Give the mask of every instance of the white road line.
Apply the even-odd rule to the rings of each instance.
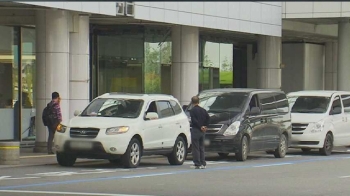
[[[223,164],[227,164],[232,162],[222,161],[206,161],[206,164],[208,165]],[[191,161],[188,161],[184,162],[184,165],[191,165],[195,164]]]
[[[171,175],[175,173],[161,173],[159,174],[152,174],[146,175],[148,174],[144,175],[135,176],[123,177],[123,179],[125,179],[137,178],[148,177],[158,176]]]
[[[38,158],[51,157],[55,157],[55,155],[36,155],[32,156],[21,156],[20,159],[33,158]]]
[[[350,178],[350,176],[341,176],[338,178]]]
[[[278,166],[285,165],[289,165],[293,163],[280,163],[278,164],[269,164],[265,165],[253,166],[256,168],[265,167]]]
[[[123,194],[119,194],[101,193],[92,193],[74,192],[64,192],[46,191],[35,191],[17,190],[0,190],[0,192],[9,193],[24,193],[41,194],[48,194],[65,195],[80,195],[97,196],[147,196],[147,195],[139,195]],[[151,196],[149,194],[148,196]]]

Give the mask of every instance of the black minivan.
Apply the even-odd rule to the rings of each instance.
[[[256,89],[237,89],[227,88],[225,89],[216,89],[206,90],[199,93],[200,102],[200,106],[207,110],[210,116],[210,121],[205,138],[205,145],[206,152],[213,152],[217,153],[222,157],[226,157],[230,153],[235,153],[236,160],[241,161],[246,161],[249,152],[254,151],[265,151],[273,154],[277,158],[284,158],[290,145],[291,131],[291,118],[288,101],[284,92],[280,91]],[[193,105],[188,105],[185,110],[188,116]]]

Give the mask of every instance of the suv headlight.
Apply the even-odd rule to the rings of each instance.
[[[56,130],[58,131],[56,132],[65,133],[66,129],[67,131],[67,126],[60,124],[58,125]]]
[[[311,131],[311,133],[315,133],[320,132],[323,130],[324,126],[324,120],[321,120],[321,121],[314,123],[313,127]]]
[[[109,128],[106,130],[106,134],[109,135],[113,135],[117,134],[126,133],[129,129],[129,127],[127,126],[118,126],[120,127],[115,127]]]
[[[232,136],[237,134],[239,130],[240,124],[240,123],[241,122],[237,121],[233,123],[225,130],[226,131],[222,134],[225,136]]]

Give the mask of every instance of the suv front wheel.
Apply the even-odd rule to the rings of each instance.
[[[171,165],[182,165],[184,162],[186,158],[187,152],[187,147],[186,143],[183,138],[179,136],[176,141],[174,146],[173,149],[172,154],[171,152],[168,156],[168,160]]]
[[[127,150],[125,153],[122,157],[122,162],[124,167],[129,168],[134,168],[138,167],[139,164],[141,159],[141,146],[139,140],[135,138],[133,138],[130,142],[128,146]]]
[[[57,162],[62,166],[69,167],[74,165],[76,161],[76,157],[73,156],[65,153],[57,153],[56,156]]]

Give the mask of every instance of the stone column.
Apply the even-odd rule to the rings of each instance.
[[[37,90],[36,97],[36,140],[34,152],[47,152],[47,140],[48,132],[46,128],[43,124],[41,118],[43,110],[51,99],[51,93],[55,91],[59,92],[61,99],[61,107],[63,118],[63,122],[67,121],[69,117],[68,113],[69,109],[69,29],[68,23],[69,13],[61,10],[38,10],[36,13],[36,83]]]
[[[199,32],[197,27],[179,26],[174,26],[172,29],[172,95],[177,98],[182,105],[186,105],[190,103],[191,97],[198,94],[199,82]]]
[[[338,47],[337,42],[327,42],[325,46],[325,80],[324,82],[325,90],[337,90],[337,53]]]
[[[350,72],[350,23],[348,22],[340,22],[338,26],[338,64],[337,71],[338,75],[337,80],[338,90],[345,91],[350,91],[350,76],[349,78]]]
[[[281,89],[281,66],[280,68],[281,62],[281,37],[277,37],[260,35],[258,41],[258,58],[257,83],[257,87],[263,89]]]
[[[81,111],[88,105],[89,101],[89,78],[90,74],[89,59],[89,16],[78,15],[74,15],[72,28],[70,35],[70,49],[69,72],[69,81],[70,79],[69,88],[69,106],[70,104],[69,113],[70,118],[74,117],[74,111],[77,110]]]

